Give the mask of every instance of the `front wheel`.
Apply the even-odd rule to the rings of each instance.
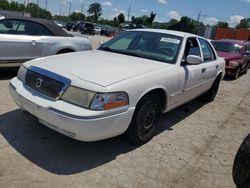
[[[137,106],[131,123],[128,129],[125,134],[127,134],[126,135],[130,141],[136,144],[142,144],[147,142],[153,138],[157,124],[160,118],[162,111],[162,107],[161,102],[158,97],[151,96],[147,97],[146,97],[140,101],[138,106]]]
[[[248,70],[250,66],[250,63],[247,63],[247,64],[243,73],[243,74],[247,74]]]
[[[235,80],[239,78],[241,70],[241,69],[242,68],[238,67],[235,74],[234,78]]]

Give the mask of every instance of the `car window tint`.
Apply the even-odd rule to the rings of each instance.
[[[135,34],[132,33],[128,35],[127,36],[116,41],[112,44],[109,46],[111,48],[117,50],[127,50],[129,46],[134,38]]]
[[[53,34],[45,27],[40,24],[28,21],[22,20],[3,20],[1,21],[0,22],[0,33],[10,34],[21,35],[25,35],[42,36],[53,36]]]
[[[204,59],[204,61],[208,61],[216,59],[215,58],[215,56],[213,51],[210,45],[206,40],[198,38],[200,39],[197,40],[199,40],[201,47]]]
[[[3,20],[1,21],[0,22],[0,33],[5,34],[17,34],[16,27],[17,29],[18,23],[14,20]]]
[[[42,36],[52,36],[51,32],[46,28],[40,24],[32,22],[26,21],[22,21],[23,27],[20,27],[20,29],[24,29],[22,31],[25,35]]]
[[[187,39],[187,41],[184,54],[184,57],[185,61],[188,55],[193,55],[201,57],[201,55],[199,45],[196,39],[197,38],[191,38]]]

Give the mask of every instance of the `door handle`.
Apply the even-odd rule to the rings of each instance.
[[[36,45],[37,43],[37,41],[36,40],[32,40],[32,45]]]
[[[204,68],[200,71],[203,73],[207,72],[206,71],[206,68]]]
[[[216,65],[216,69],[220,68],[219,67],[219,65]]]

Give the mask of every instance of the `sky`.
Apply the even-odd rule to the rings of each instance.
[[[149,15],[152,11],[157,14],[155,21],[164,22],[168,22],[172,18],[179,20],[183,16],[188,16],[192,18],[197,20],[200,11],[201,13],[200,20],[206,24],[213,25],[220,21],[225,21],[229,23],[229,25],[233,27],[239,23],[241,19],[246,18],[250,18],[250,0],[51,0],[47,0],[48,4],[48,9],[54,16],[55,14],[68,15],[69,13],[69,2],[71,1],[71,12],[80,12],[83,10],[84,15],[87,15],[87,10],[90,4],[97,2],[101,4],[103,13],[101,17],[109,19],[112,19],[119,14],[122,13],[128,18],[129,6],[131,7],[130,12],[130,17],[135,16]],[[45,8],[45,4],[46,0],[30,0],[35,3],[39,2],[40,7]],[[26,0],[15,0],[22,3]]]

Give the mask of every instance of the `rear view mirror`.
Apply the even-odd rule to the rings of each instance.
[[[201,57],[193,55],[188,55],[187,58],[187,63],[191,65],[197,65],[202,63],[202,61]]]

